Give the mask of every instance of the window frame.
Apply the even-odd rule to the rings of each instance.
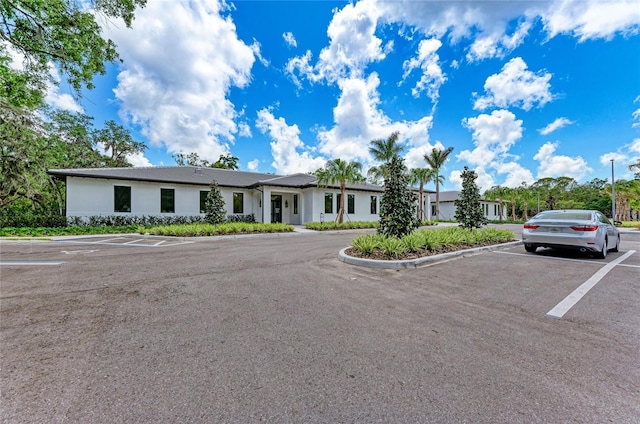
[[[347,194],[347,214],[355,214],[355,195],[353,194]]]
[[[375,215],[379,213],[377,211],[378,209],[378,196],[376,195],[372,195],[374,196],[370,196],[370,213]]]
[[[299,199],[297,194],[293,194],[293,214],[296,215],[299,213],[298,208],[298,203]]]
[[[242,192],[233,192],[232,197],[233,213],[236,214],[243,214],[244,212],[244,193]],[[238,202],[237,204],[238,200],[239,198],[239,204]]]
[[[332,214],[333,212],[333,197],[334,193],[325,192],[324,195],[324,213],[327,214]]]
[[[175,188],[160,188],[160,213],[175,213]],[[170,208],[166,208],[165,206],[169,206],[169,204],[165,204],[169,200],[171,201]],[[169,193],[170,194],[170,200],[169,198]]]
[[[209,191],[206,191],[202,190],[199,192],[200,200],[200,206],[199,210],[201,214],[207,213],[206,212],[206,200],[208,196]]]
[[[132,197],[131,192],[132,194],[131,186],[114,185],[114,213],[131,213],[131,203]],[[128,193],[126,197],[128,197],[127,202],[119,202],[118,189],[128,189]],[[122,203],[120,209],[118,207],[118,203]],[[123,206],[126,206],[128,203],[128,208],[124,208]]]

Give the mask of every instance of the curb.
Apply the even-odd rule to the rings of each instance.
[[[514,241],[506,243],[463,250],[414,259],[392,261],[394,260],[377,260],[353,257],[345,254],[347,248],[343,248],[338,255],[338,259],[345,263],[358,266],[381,269],[405,269],[418,268],[422,266],[426,266],[459,258],[470,256],[489,251],[508,248],[522,244],[522,241]]]

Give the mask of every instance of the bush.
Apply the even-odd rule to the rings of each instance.
[[[357,229],[371,229],[378,228],[380,222],[376,221],[354,221],[344,222],[339,224],[334,221],[319,223],[321,222],[309,222],[304,224],[305,228],[318,231],[334,230]]]
[[[452,250],[490,243],[495,244],[510,241],[514,239],[513,233],[507,230],[490,228],[475,229],[471,230],[460,227],[449,227],[440,229],[428,230],[420,230],[402,237],[403,238],[391,237],[380,234],[373,235],[369,234],[356,237],[351,244],[351,248],[363,256],[371,256],[377,252],[385,255],[390,258],[397,258],[406,252],[426,254],[443,250]]]

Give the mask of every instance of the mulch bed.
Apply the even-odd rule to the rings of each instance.
[[[376,249],[371,255],[364,255],[352,248],[348,248],[344,251],[346,255],[359,258],[377,260],[409,260],[462,250],[506,243],[504,242],[484,242],[486,243],[463,244],[447,247],[442,247],[441,249],[433,250],[426,250],[426,249],[415,252],[408,252],[393,256],[386,254],[379,249]]]

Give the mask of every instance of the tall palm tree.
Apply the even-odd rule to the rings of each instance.
[[[317,177],[319,186],[326,186],[330,184],[339,184],[341,192],[338,215],[337,219],[339,224],[343,222],[345,193],[347,183],[361,182],[365,180],[361,173],[362,166],[358,161],[347,162],[338,158],[327,161],[324,168],[320,169],[314,173]]]
[[[395,156],[399,155],[403,148],[403,147],[398,144],[399,132],[395,131],[386,139],[380,139],[372,140],[369,149],[370,154],[374,157],[375,160],[382,162],[382,164],[378,166],[374,166],[369,169],[368,174],[369,179],[373,182],[377,182],[385,177],[387,173],[387,163]]]
[[[502,186],[496,185],[485,191],[484,196],[486,200],[493,201],[498,200],[499,204],[499,220],[502,221],[503,206],[503,202],[508,190],[507,188]]]
[[[443,150],[433,148],[431,154],[425,154],[424,159],[434,172],[433,180],[435,181],[436,185],[436,219],[440,219],[439,200],[439,188],[440,184],[444,179],[444,177],[440,175],[440,169],[448,159],[448,157],[454,149],[452,146],[448,148]]]
[[[419,184],[419,216],[418,218],[421,222],[424,218],[423,203],[424,185],[432,181],[435,175],[433,169],[429,168],[411,168],[409,176],[409,181],[411,185]]]

